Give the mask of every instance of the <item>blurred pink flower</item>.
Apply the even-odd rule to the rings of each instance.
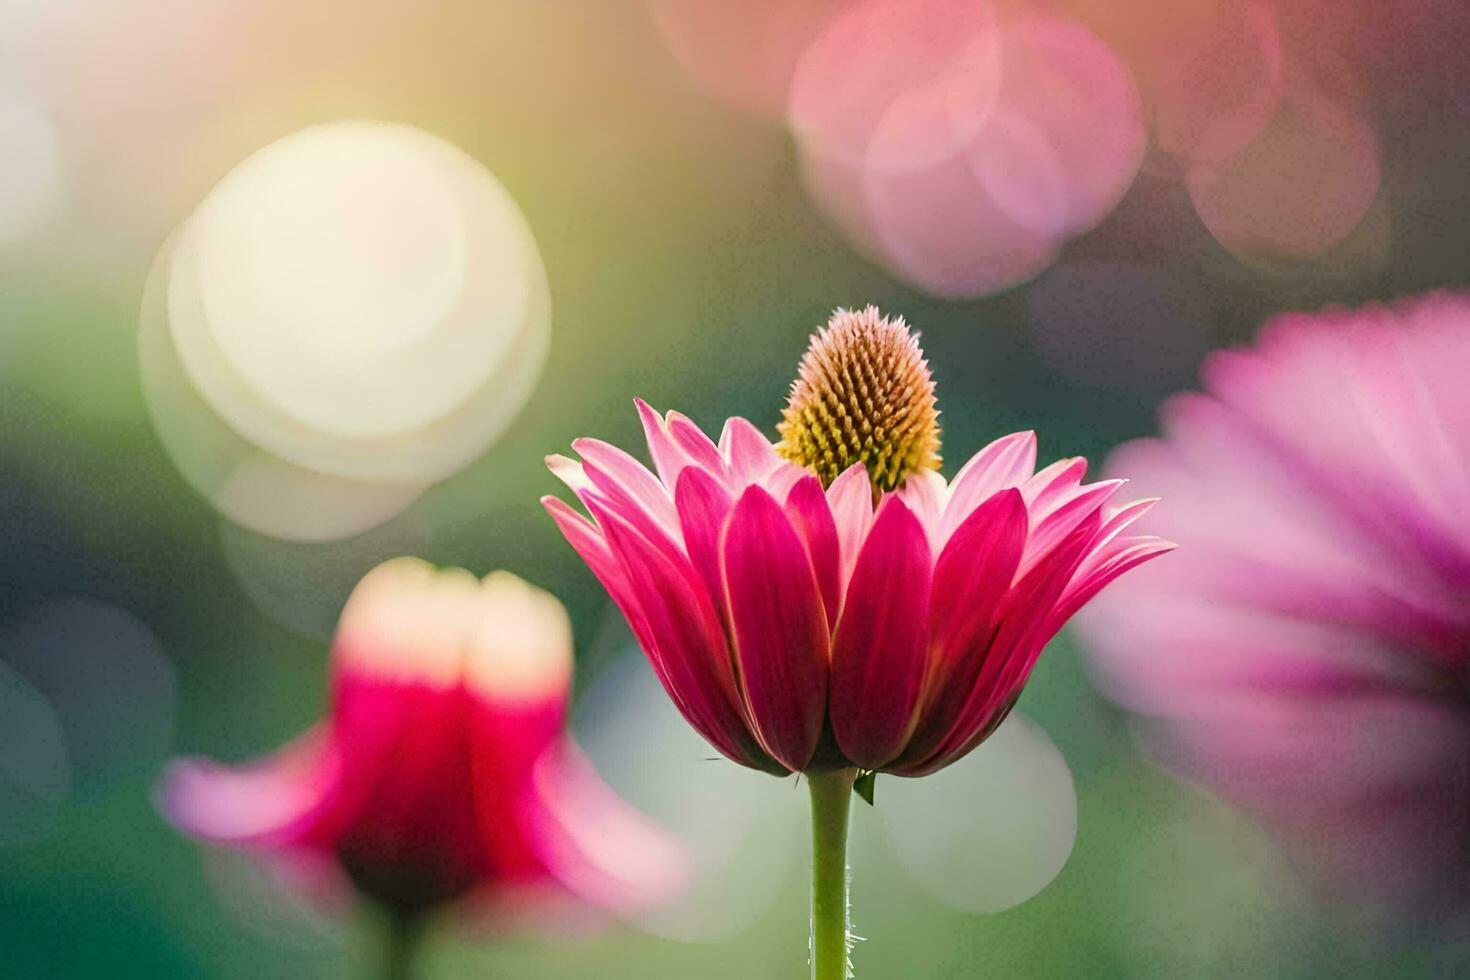
[[[1030,431],[1003,437],[977,453],[949,483],[937,473],[937,431],[929,369],[902,319],[888,320],[871,307],[855,314],[840,310],[812,341],[782,427],[788,457],[819,445],[812,471],[788,461],[760,431],[742,417],[728,420],[717,445],[680,413],[660,414],[638,401],[655,472],[621,450],[592,438],[573,443],[582,461],[553,456],[548,463],[582,500],[593,520],[552,496],[543,501],[568,539],[619,605],[669,695],[692,726],[722,753],[740,764],[774,773],[855,767],[917,777],[961,759],[995,729],[1013,707],[1044,645],[1074,612],[1122,572],[1172,547],[1157,538],[1121,534],[1152,502],[1109,505],[1122,480],[1082,484],[1086,461],[1068,458],[1034,473],[1036,443]],[[819,427],[829,411],[868,435],[858,452],[831,442],[843,433]]]
[[[1267,326],[1253,349],[1215,354],[1202,368],[1207,394],[1180,394],[1163,408],[1164,438],[1127,444],[1109,463],[1170,500],[1169,514],[1151,518],[1153,528],[1187,544],[1176,561],[1132,576],[1078,618],[1104,690],[1140,715],[1144,741],[1167,766],[1256,813],[1337,895],[1396,905],[1463,900],[1470,847],[1470,687],[1470,392],[1463,375],[1470,358],[1470,297],[1436,295],[1393,306],[1282,317]]]
[[[663,900],[680,888],[686,871],[683,850],[615,796],[562,732],[572,669],[570,623],[556,599],[505,572],[493,573],[482,582],[461,569],[436,570],[417,559],[387,561],[363,578],[345,607],[332,650],[331,718],[275,755],[243,769],[188,759],[174,764],[161,790],[161,809],[178,828],[207,842],[248,848],[302,870],[336,865],[364,895],[407,917],[466,895],[498,900],[509,894],[566,895],[610,909]]]

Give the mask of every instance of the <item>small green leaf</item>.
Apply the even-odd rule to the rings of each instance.
[[[870,806],[874,805],[875,784],[877,773],[870,770],[861,772],[854,784],[854,791]]]

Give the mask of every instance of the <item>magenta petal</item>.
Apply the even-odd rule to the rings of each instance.
[[[769,440],[752,424],[744,418],[734,417],[727,420],[719,444],[720,452],[728,462],[729,470],[738,488],[760,481],[781,464],[782,460]]]
[[[846,757],[861,768],[876,769],[897,756],[910,736],[926,671],[924,647],[926,615],[930,599],[931,556],[925,532],[919,521],[898,496],[889,496],[883,504],[856,563],[833,644],[830,714],[835,738]]]
[[[932,663],[926,685],[926,700],[916,732],[902,760],[905,765],[929,758],[954,728],[972,694],[998,624],[1003,599],[1010,589],[1026,542],[1027,513],[1018,489],[1010,488],[997,493],[973,512],[951,537],[935,567],[929,618],[929,651]]]
[[[312,730],[267,759],[242,767],[226,766],[203,760],[182,760],[171,765],[159,790],[159,808],[173,825],[187,834],[216,843],[241,845],[280,846],[297,843],[315,830],[335,796],[340,781],[341,765],[324,727]]]
[[[1148,513],[1158,503],[1159,497],[1137,500],[1119,508],[1106,518],[1094,543],[1094,548],[1101,547]]]
[[[1011,587],[1027,538],[1027,512],[1018,490],[1011,488],[999,492],[975,510],[955,532],[936,564],[930,616],[930,648],[942,665],[950,665],[973,649],[982,649],[997,621],[1000,602]]]
[[[1108,548],[1089,557],[1087,561],[1078,571],[1054,613],[1055,624],[1054,629],[1058,629],[1103,588],[1121,575],[1143,563],[1177,548],[1174,543],[1151,535],[1116,539]]]
[[[761,481],[762,486],[775,500],[784,500],[795,485],[808,476],[810,472],[804,468],[783,460],[778,466]]]
[[[568,742],[545,751],[534,765],[532,785],[517,811],[520,833],[542,866],[570,892],[598,907],[632,912],[670,900],[687,885],[692,873],[691,857],[684,845],[661,830],[612,791],[576,747]],[[491,805],[504,806],[503,800]]]
[[[633,527],[639,534],[676,564],[684,560],[685,552],[675,510],[675,523],[670,526],[657,519],[624,492],[616,491],[611,495],[605,494],[599,489],[594,489],[582,495],[581,500],[598,524],[605,527],[606,521],[602,515],[613,513]],[[588,471],[595,471],[589,464]]]
[[[1032,515],[1033,521],[1038,521],[1066,500],[1077,489],[1086,473],[1087,463],[1083,457],[1073,457],[1056,461],[1036,474],[1021,485],[1022,494]]]
[[[989,677],[1014,673],[1017,661],[1031,661],[1054,633],[1053,612],[1058,601],[1090,549],[1100,525],[1099,515],[1093,511],[1057,547],[1030,572],[1023,576],[1006,598],[994,647],[999,656],[982,671],[981,687]]]
[[[941,475],[931,470],[923,470],[909,475],[896,494],[920,522],[925,531],[933,553],[933,557],[937,557],[944,541],[940,536],[940,520],[948,490],[946,483]]]
[[[726,475],[727,468],[718,448],[701,429],[685,416],[677,412],[669,412],[666,423],[669,433],[675,444],[689,459],[694,464],[713,474]]]
[[[1051,513],[1038,517],[1027,542],[1025,559],[1021,571],[1023,575],[1041,559],[1069,535],[1084,519],[1098,510],[1127,481],[1119,480],[1109,480],[1078,489],[1076,495],[1057,506]]]
[[[676,484],[679,473],[689,462],[686,456],[674,443],[663,417],[640,398],[635,401],[655,469],[665,488],[673,488]]]
[[[805,542],[819,584],[828,623],[835,622],[840,612],[840,559],[837,527],[818,477],[808,475],[795,484],[786,498],[785,509],[792,523]]]
[[[725,581],[736,651],[751,720],[762,747],[794,772],[804,769],[814,753],[823,728],[828,678],[828,629],[816,578],[804,544],[777,502],[761,487],[750,487],[742,494],[727,524],[722,550]]]
[[[579,439],[574,441],[573,448],[583,459],[583,471],[600,493],[617,503],[619,511],[641,510],[668,535],[677,526],[671,494],[640,462],[617,447],[594,439]]]
[[[840,582],[844,591],[851,576],[861,545],[873,522],[873,490],[865,465],[860,462],[851,465],[833,481],[827,490],[828,503],[838,529],[840,557],[842,569]]]
[[[1099,517],[1092,513],[1008,593],[1002,604],[999,627],[963,711],[935,755],[921,765],[916,774],[948,765],[973,749],[1008,713],[1042,649],[1056,631],[1053,612],[1059,598],[1087,552],[1099,526]]]
[[[986,446],[963,466],[950,485],[950,493],[941,524],[941,540],[947,540],[976,507],[1004,488],[1018,486],[1033,475],[1036,456],[1036,436],[1031,430],[1005,436]]]
[[[591,500],[595,497],[629,523],[663,551],[671,555],[679,553],[679,521],[673,509],[673,498],[655,507],[651,507],[619,479],[589,460],[582,463],[582,468],[592,483],[592,489],[581,494],[581,500],[591,511]]]
[[[545,457],[544,461],[550,471],[580,498],[585,493],[595,486],[587,476],[580,462],[559,454],[552,454]]]
[[[593,572],[620,610],[642,645],[648,650],[651,642],[641,611],[629,584],[621,563],[611,551],[601,531],[589,520],[578,513],[563,501],[553,496],[544,496],[541,501],[569,543]]]
[[[719,553],[719,537],[734,501],[723,485],[708,473],[695,467],[688,467],[680,475],[676,485],[675,500],[688,557],[704,583],[713,604],[723,613],[724,586]]]
[[[614,514],[603,512],[596,515],[607,533],[612,551],[619,557],[646,624],[647,652],[672,700],[692,726],[715,747],[735,761],[754,768],[771,769],[772,763],[753,738],[738,706],[733,673],[719,621],[691,565],[678,566],[625,521]]]

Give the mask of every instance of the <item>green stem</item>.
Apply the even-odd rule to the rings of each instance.
[[[395,910],[388,914],[382,974],[385,980],[412,980],[414,973],[414,962],[422,932],[423,918],[420,913]]]
[[[846,980],[849,976],[849,901],[846,856],[850,806],[853,785],[859,770],[849,768],[829,772],[807,773],[811,802],[813,845],[812,879],[811,980]]]

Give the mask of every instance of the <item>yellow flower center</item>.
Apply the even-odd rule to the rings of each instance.
[[[872,305],[860,311],[836,310],[827,325],[814,334],[801,363],[778,429],[781,440],[777,448],[784,457],[816,473],[825,487],[853,463],[864,462],[876,492],[897,490],[909,474],[921,469],[938,469],[940,438],[933,379],[917,340],[901,317],[886,318]]]

